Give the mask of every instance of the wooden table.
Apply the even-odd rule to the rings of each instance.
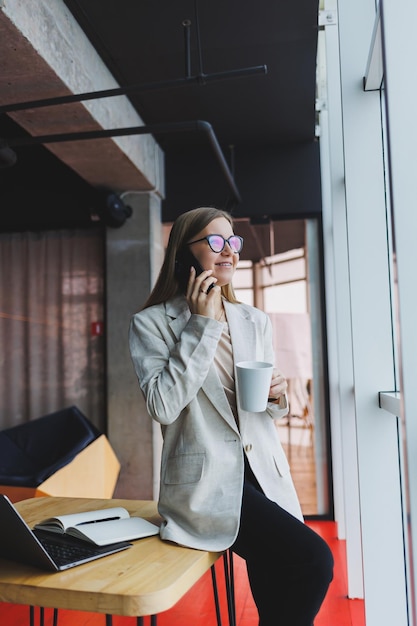
[[[0,601],[37,606],[96,612],[108,615],[139,616],[155,615],[172,607],[223,554],[190,549],[164,542],[157,536],[133,541],[133,548],[57,573],[47,573],[34,567],[0,559]],[[131,515],[143,517],[159,525],[160,521],[155,502],[147,501],[47,497],[25,500],[15,505],[30,527],[43,519],[60,514],[120,506],[125,507]]]

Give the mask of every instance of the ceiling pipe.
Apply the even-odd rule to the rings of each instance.
[[[182,24],[184,31],[184,41],[185,63],[185,76],[188,80],[191,76],[191,52],[190,54],[191,48],[191,34],[190,30],[191,26],[191,22],[188,18],[182,22]]]
[[[145,134],[150,134],[154,135],[184,132],[203,132],[207,137],[236,203],[241,203],[241,197],[236,185],[233,177],[211,124],[207,121],[197,120],[193,121],[175,122],[123,128],[85,131],[28,137],[14,138],[3,141],[3,147],[14,148],[44,144],[57,143],[105,138],[123,136],[127,136]]]
[[[155,82],[132,85],[127,87],[121,87],[93,92],[89,92],[21,102],[8,104],[0,106],[0,113],[7,113],[21,110],[41,108],[51,106],[118,96],[131,94],[131,93],[165,89],[179,87],[190,84],[198,84],[203,85],[207,83],[259,74],[267,74],[267,65],[262,65],[239,69],[207,74],[202,73],[197,75],[181,78]]]

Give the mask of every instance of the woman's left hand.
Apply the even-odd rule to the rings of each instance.
[[[273,371],[270,389],[269,392],[269,397],[270,401],[273,399],[279,401],[282,396],[286,393],[287,387],[287,382],[284,376],[279,370],[274,368]]]

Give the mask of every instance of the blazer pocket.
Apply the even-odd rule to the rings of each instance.
[[[171,484],[188,484],[197,483],[201,478],[203,470],[205,457],[205,453],[195,453],[193,454],[183,454],[168,458],[164,479],[164,483],[168,485]]]
[[[275,451],[274,457],[275,465],[279,473],[282,477],[290,473],[290,467],[286,456],[283,450],[279,449],[276,453]]]

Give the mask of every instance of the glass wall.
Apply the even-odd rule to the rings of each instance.
[[[242,301],[263,309],[270,316],[274,331],[274,346],[277,366],[282,370],[288,381],[288,391],[290,411],[286,418],[277,422],[277,428],[288,457],[304,515],[309,516],[328,516],[332,514],[329,487],[328,423],[325,374],[325,349],[323,341],[322,288],[320,277],[321,258],[318,221],[304,219],[305,246],[268,257],[257,263],[240,261],[234,280],[237,297]]]

